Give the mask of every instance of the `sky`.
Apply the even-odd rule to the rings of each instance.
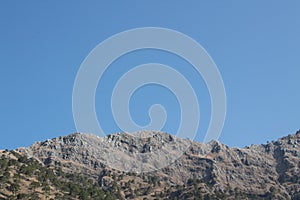
[[[101,42],[113,35],[133,28],[150,27],[159,27],[171,29],[184,33],[202,45],[215,62],[222,76],[226,91],[227,101],[227,112],[224,127],[219,140],[227,145],[239,147],[271,141],[300,129],[300,96],[299,89],[300,61],[299,57],[300,49],[300,2],[295,0],[284,2],[278,0],[266,1],[253,0],[249,1],[197,1],[157,1],[113,1],[32,1],[1,1],[0,6],[0,126],[0,149],[12,149],[22,146],[29,146],[34,142],[76,132],[72,111],[72,91],[77,72],[88,53]],[[120,131],[113,120],[109,100],[113,84],[124,72],[139,64],[154,62],[167,64],[177,69],[184,68],[182,72],[190,79],[199,99],[201,114],[200,126],[195,141],[202,141],[210,120],[210,104],[209,93],[201,77],[197,76],[185,61],[169,53],[151,49],[129,53],[121,57],[112,64],[99,83],[96,95],[96,104],[97,116],[104,131],[108,134]],[[168,89],[154,85],[149,85],[135,92],[130,103],[130,108],[133,119],[140,124],[148,124],[147,110],[153,103],[161,103],[168,112],[168,118],[163,131],[174,133],[178,127],[180,112],[176,99]]]

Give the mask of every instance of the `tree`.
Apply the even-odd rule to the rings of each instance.
[[[9,189],[14,195],[18,190],[19,192],[20,186],[20,185],[16,183],[12,183],[9,187]]]
[[[40,187],[40,183],[35,181],[31,182],[29,186],[31,190],[32,189],[34,190],[39,187]]]

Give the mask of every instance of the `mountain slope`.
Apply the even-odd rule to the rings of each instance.
[[[77,133],[36,143],[27,148],[19,148],[15,153],[40,163],[40,167],[53,170],[53,173],[57,180],[62,180],[67,183],[72,182],[82,189],[83,185],[79,181],[70,180],[67,175],[73,174],[90,181],[90,187],[95,187],[102,195],[100,199],[110,198],[143,199],[207,199],[211,198],[232,199],[300,199],[300,132],[263,145],[254,145],[243,148],[231,148],[216,141],[205,144],[177,138],[166,133],[145,131],[140,133],[139,137],[128,134],[115,134],[101,138],[94,135]],[[75,193],[72,198],[83,199],[94,199],[88,195],[82,198],[79,193]],[[66,188],[66,191],[55,195],[70,195],[70,191]],[[175,159],[183,149],[184,153],[175,161]],[[26,176],[30,183],[31,178],[35,180],[34,176]],[[51,185],[53,192],[57,190],[55,185]],[[167,162],[172,163],[161,168]],[[9,195],[16,196],[12,191]],[[132,169],[123,171],[117,169]],[[12,187],[9,183],[5,187]],[[1,190],[2,195],[6,193]],[[30,193],[29,188],[26,193]],[[6,156],[8,160],[12,159]]]

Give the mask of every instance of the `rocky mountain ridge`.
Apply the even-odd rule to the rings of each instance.
[[[114,134],[104,137],[100,137],[90,134],[83,134],[77,133],[48,140],[43,142],[38,142],[27,148],[20,148],[16,151],[29,158],[34,158],[47,167],[55,167],[59,166],[64,173],[77,173],[93,179],[101,188],[119,191],[123,199],[189,199],[209,197],[216,198],[220,195],[227,199],[234,199],[238,195],[242,195],[243,199],[300,199],[300,131],[270,143],[242,148],[231,148],[217,141],[213,141],[207,144],[181,139],[165,133],[150,131],[135,135],[123,133]]]

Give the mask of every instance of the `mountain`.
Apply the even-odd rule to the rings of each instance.
[[[27,148],[20,148],[10,151],[0,151],[0,199],[149,199],[300,199],[300,131],[274,141],[259,145],[253,145],[243,148],[231,148],[215,140],[205,144],[175,137],[166,133],[151,131],[145,131],[134,134],[119,133],[101,137],[95,135],[76,133],[36,143]]]

